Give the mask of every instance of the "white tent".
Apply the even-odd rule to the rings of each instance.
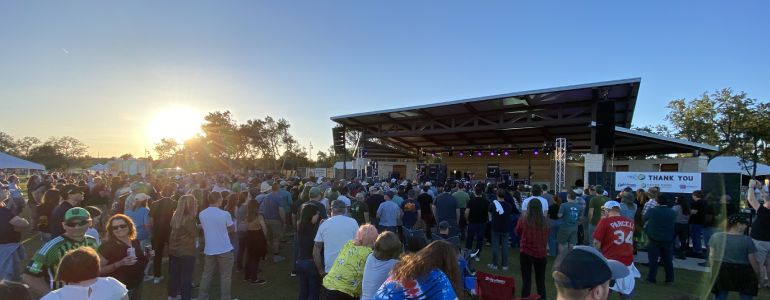
[[[745,168],[740,158],[735,156],[719,156],[710,161],[707,167],[707,172],[718,173],[740,173],[744,175],[750,176],[753,169],[753,162],[747,160]],[[761,163],[757,165],[757,176],[766,175],[770,175],[770,166]]]
[[[108,169],[106,165],[101,164],[97,164],[87,169],[90,171],[106,171]]]
[[[0,169],[22,169],[41,170],[45,170],[45,166],[16,157],[0,151]]]

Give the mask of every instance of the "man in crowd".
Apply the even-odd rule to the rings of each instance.
[[[621,279],[618,279],[614,285],[611,285],[610,289],[619,293],[621,299],[630,299],[635,286],[635,278],[640,277],[640,273],[633,264],[634,257],[633,250],[634,220],[621,216],[621,205],[616,201],[607,201],[603,207],[603,213],[604,217],[599,221],[593,236],[593,243],[595,248],[600,249],[602,253],[606,258],[618,261],[625,265],[628,269],[629,275]]]
[[[647,235],[649,240],[647,249],[649,262],[649,271],[647,281],[651,283],[656,283],[656,278],[659,257],[665,269],[666,274],[665,279],[665,284],[672,284],[674,280],[673,255],[673,249],[674,229],[677,213],[672,209],[668,207],[666,201],[662,198],[656,195],[658,205],[651,208],[644,214],[643,219],[645,224],[644,231]]]
[[[153,279],[155,284],[159,284],[162,279],[161,273],[163,256],[165,247],[169,240],[171,229],[171,219],[177,204],[172,199],[177,188],[177,183],[170,183],[161,190],[161,198],[151,204],[149,215],[152,233],[152,247],[155,252],[153,259]]]
[[[76,207],[66,210],[60,225],[64,228],[64,233],[52,239],[43,245],[34,255],[26,269],[26,273],[23,276],[23,281],[28,284],[33,291],[39,295],[44,295],[53,289],[57,289],[63,287],[65,283],[56,281],[56,276],[58,269],[59,262],[66,252],[75,249],[82,247],[92,247],[95,251],[98,247],[97,241],[92,237],[85,234],[92,222],[90,215],[87,210],[79,207]]]
[[[703,191],[697,190],[692,193],[693,201],[691,205],[689,220],[690,238],[692,242],[693,250],[695,256],[701,258],[706,258],[703,254],[703,248],[701,243],[703,236],[703,228],[707,211],[707,204],[703,196]],[[683,249],[686,249],[686,245],[682,245]]]
[[[199,213],[199,217],[204,236],[205,245],[204,250],[204,265],[199,294],[199,299],[204,300],[209,300],[209,289],[216,269],[219,268],[221,299],[226,300],[231,299],[231,282],[232,270],[234,263],[233,247],[230,241],[228,234],[234,232],[234,223],[230,214],[220,208],[222,203],[221,193],[211,192],[208,198],[209,207]]]
[[[456,199],[449,192],[449,186],[445,186],[443,192],[438,195],[434,201],[433,208],[436,217],[436,221],[439,223],[446,221],[449,225],[451,234],[455,235],[459,233],[459,226],[458,222],[460,214],[460,210]]]
[[[5,262],[0,265],[0,281],[5,280],[9,280],[16,281],[20,280],[22,266],[25,255],[25,250],[21,243],[21,232],[30,228],[30,223],[25,219],[17,215],[9,207],[9,202],[13,201],[10,197],[10,193],[6,185],[0,184],[0,262]]]
[[[642,215],[645,215],[649,209],[659,205],[659,203],[658,199],[660,195],[660,192],[658,187],[650,187],[647,192],[647,195],[649,199],[643,206]]]
[[[369,211],[367,203],[365,201],[365,192],[358,192],[354,198],[356,198],[352,202],[350,208],[350,216],[358,222],[359,226],[369,222]]]
[[[457,200],[457,204],[458,208],[461,212],[465,211],[468,203],[470,199],[470,195],[463,189],[462,189],[460,184],[452,183],[452,196]],[[466,238],[467,218],[465,217],[465,213],[461,213],[459,216],[459,220],[460,238],[464,240]]]
[[[383,196],[380,191],[380,187],[374,187],[374,186],[370,188],[370,194],[368,198],[366,198],[366,203],[368,208],[369,214],[369,222],[372,224],[379,224],[377,217],[377,212],[381,203],[385,201]]]
[[[525,214],[530,201],[536,200],[541,202],[542,211],[544,216],[547,216],[548,209],[549,205],[548,200],[542,197],[543,189],[538,185],[532,185],[531,192],[532,196],[527,198],[523,200],[522,204],[522,208],[521,210],[522,214]]]
[[[379,231],[389,231],[397,233],[397,228],[399,220],[401,217],[401,210],[399,206],[393,200],[394,194],[391,190],[384,193],[384,197],[385,201],[380,205],[377,211],[377,218],[379,221]]]
[[[594,189],[594,194],[589,203],[589,206],[587,218],[589,226],[588,227],[589,232],[588,239],[590,240],[597,225],[602,216],[601,212],[604,204],[608,201],[607,197],[603,195],[604,191],[604,187],[597,185]]]
[[[330,270],[337,256],[345,243],[354,238],[359,227],[357,222],[352,218],[346,216],[346,210],[344,202],[336,200],[331,203],[332,217],[321,223],[314,239],[313,259],[321,277],[325,276]]]
[[[755,254],[760,270],[759,282],[765,287],[770,287],[770,281],[767,280],[770,275],[770,265],[768,261],[770,253],[770,199],[765,189],[763,189],[761,183],[756,180],[752,180],[749,184],[748,201],[749,205],[756,211],[756,217],[751,227],[751,237],[757,251]],[[755,193],[755,189],[759,189],[763,201],[762,205],[758,200]]]
[[[567,202],[561,204],[557,215],[561,222],[557,235],[558,253],[564,253],[573,246],[577,245],[578,225],[581,221],[581,206],[576,201],[577,196],[574,191],[568,191],[566,197]]]
[[[610,287],[610,281],[626,277],[629,273],[625,265],[617,261],[606,259],[597,249],[587,246],[577,246],[558,257],[554,265],[554,270],[552,274],[556,288],[558,300],[603,300],[608,299]]]
[[[62,195],[65,199],[52,211],[49,221],[49,231],[52,237],[58,236],[64,233],[65,229],[62,224],[65,220],[65,215],[68,210],[79,205],[83,201],[84,193],[80,187],[73,184],[67,184],[61,189]]]
[[[282,198],[279,192],[280,187],[278,182],[271,185],[272,192],[266,195],[261,205],[263,208],[263,215],[267,229],[268,245],[273,254],[273,261],[277,263],[284,260],[285,258],[279,255],[280,240],[282,239],[284,224],[287,224],[285,219],[286,215],[281,203]]]

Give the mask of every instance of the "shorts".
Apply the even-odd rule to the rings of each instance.
[[[566,227],[561,225],[557,233],[556,239],[558,244],[570,244],[574,245],[577,244],[577,232],[578,226],[570,226]]]
[[[632,262],[631,265],[627,266],[629,271],[629,275],[623,278],[617,279],[615,284],[610,289],[624,295],[631,295],[635,287],[635,282],[636,278],[640,278],[641,274]]]

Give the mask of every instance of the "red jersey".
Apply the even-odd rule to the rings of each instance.
[[[628,266],[632,263],[634,258],[633,253],[633,241],[634,221],[628,218],[621,216],[613,216],[600,219],[592,237],[601,243],[601,251],[606,258],[616,260]]]

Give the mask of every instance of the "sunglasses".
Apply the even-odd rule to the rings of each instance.
[[[126,229],[130,226],[126,224],[121,224],[123,225],[115,225],[111,226],[112,231],[113,230],[122,229]]]
[[[88,224],[90,220],[83,220],[79,222],[67,222],[64,224],[68,227],[75,227],[84,226]]]

